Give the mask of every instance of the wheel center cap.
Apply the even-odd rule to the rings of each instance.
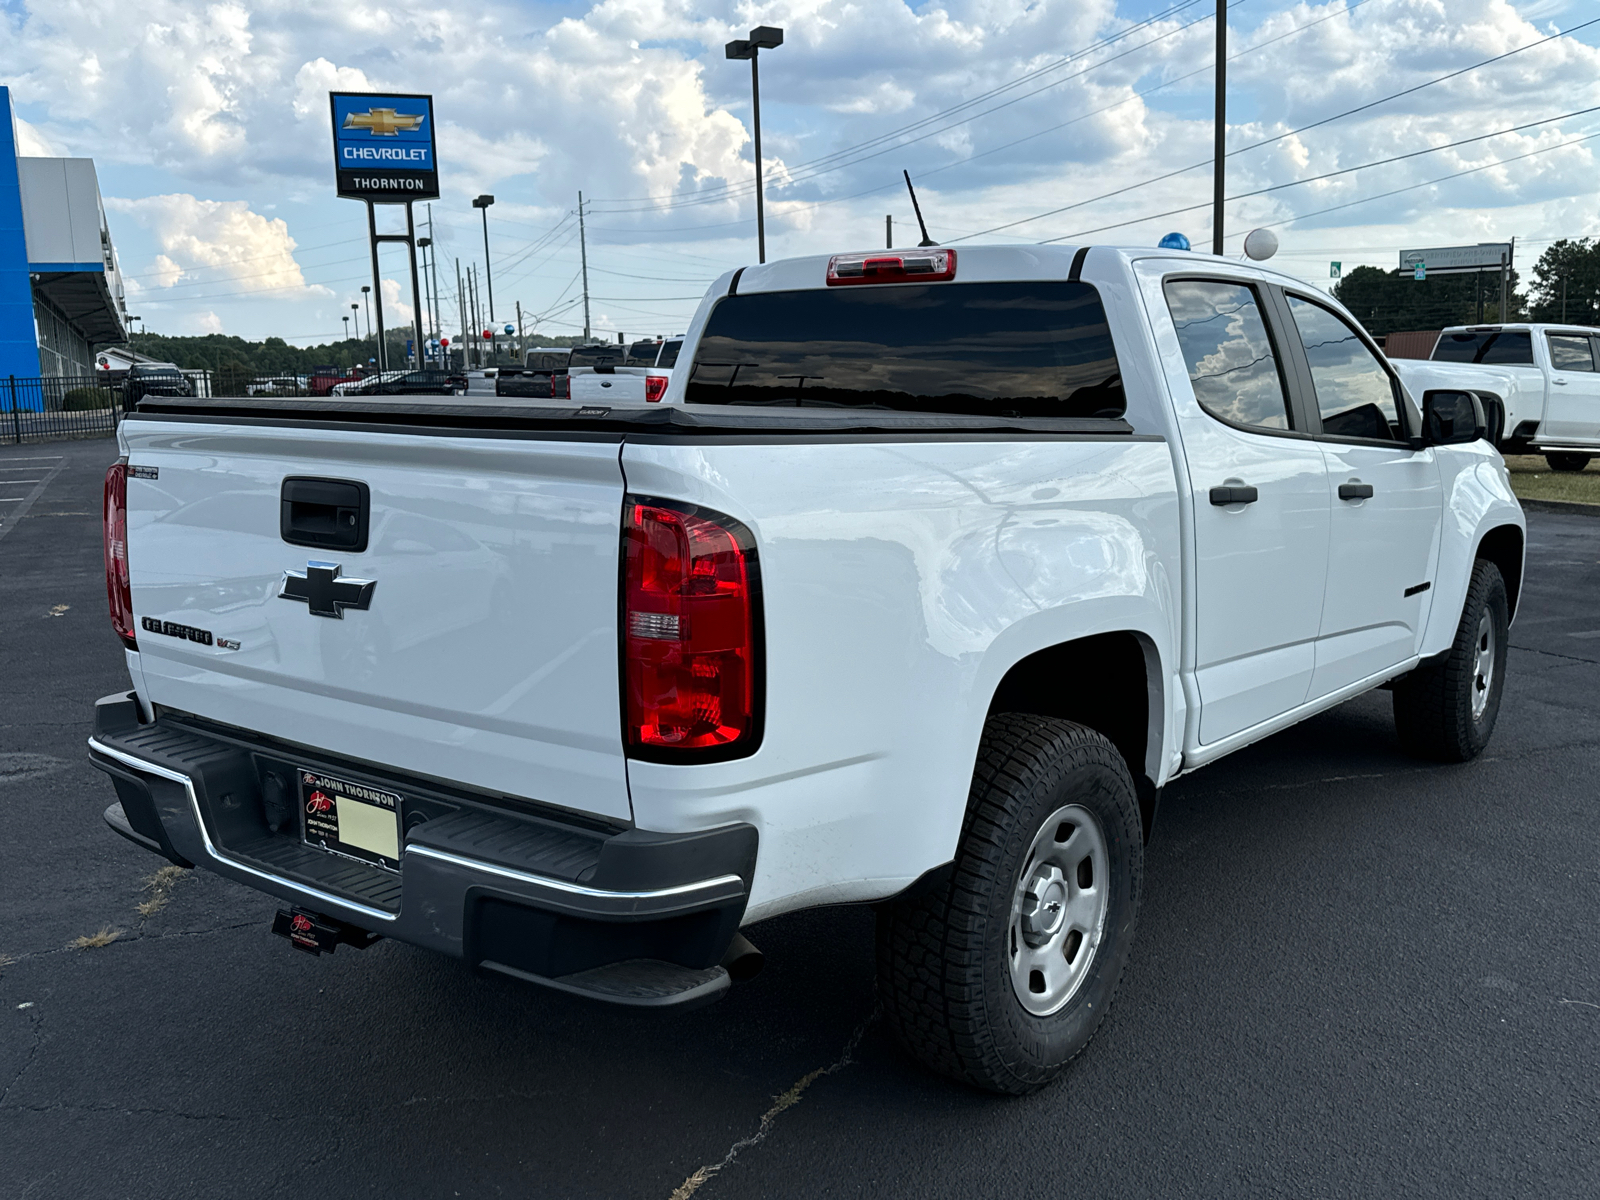
[[[1054,936],[1064,924],[1068,891],[1065,879],[1059,868],[1051,863],[1037,869],[1030,880],[1023,899],[1021,918],[1024,932],[1031,941],[1042,942]]]

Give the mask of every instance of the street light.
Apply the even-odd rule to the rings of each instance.
[[[485,274],[488,296],[488,319],[492,324],[493,314],[492,273],[490,265],[489,240],[487,226],[487,209],[496,201],[493,195],[486,194],[477,196],[472,202],[473,207],[480,209],[482,213],[485,250]]]
[[[368,327],[368,337],[372,337],[372,322],[370,300],[370,295],[371,289],[370,285],[362,285],[360,289],[363,294],[364,301],[366,305],[366,311]],[[357,308],[356,304],[352,304],[352,308]],[[359,324],[358,322],[358,338],[359,336]]]
[[[759,97],[758,53],[761,48],[772,49],[783,44],[783,29],[775,27],[761,26],[751,30],[748,40],[734,40],[725,45],[725,55],[728,60],[747,60],[751,62],[752,78],[754,145],[757,190],[758,256],[761,263],[765,262],[763,175]]]
[[[350,317],[346,315],[342,317],[345,328],[345,340],[349,341],[349,327]]]

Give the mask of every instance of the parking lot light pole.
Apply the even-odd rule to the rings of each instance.
[[[490,264],[489,237],[487,227],[487,209],[496,201],[493,195],[484,194],[477,197],[472,201],[472,206],[482,211],[485,252],[485,281],[486,285],[489,323],[493,322],[492,272]]]
[[[372,336],[372,321],[370,301],[370,295],[371,289],[370,285],[362,285],[360,290],[363,294],[364,300],[366,304],[366,311],[368,326],[368,337]],[[360,336],[358,327],[358,337]],[[353,308],[357,306],[352,305]]]
[[[760,26],[751,30],[748,39],[731,41],[725,45],[725,57],[730,60],[747,60],[751,61],[752,79],[754,148],[756,174],[756,198],[758,233],[758,262],[765,263],[764,210],[763,180],[764,170],[761,147],[761,124],[760,119],[758,57],[760,48],[773,49],[783,44],[784,30],[776,27]]]

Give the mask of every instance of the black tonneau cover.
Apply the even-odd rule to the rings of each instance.
[[[498,431],[538,434],[579,433],[637,440],[644,438],[768,437],[801,434],[1015,437],[1028,435],[1066,437],[1134,435],[1133,427],[1121,418],[1014,418],[956,414],[933,414],[863,409],[787,408],[718,406],[530,406],[483,402],[438,403],[410,401],[400,397],[340,397],[330,398],[255,397],[238,399],[154,397],[141,401],[131,419],[144,417],[222,422],[403,427],[459,433]]]

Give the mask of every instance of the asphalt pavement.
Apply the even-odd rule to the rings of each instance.
[[[935,1078],[903,1058],[873,1017],[872,912],[849,906],[778,918],[746,930],[767,955],[767,970],[709,1009],[643,1017],[541,992],[393,942],[313,960],[268,933],[274,900],[198,870],[151,882],[162,861],[115,836],[100,819],[113,790],[84,757],[93,699],[129,686],[106,612],[99,514],[103,471],[115,449],[105,440],[1,448],[0,501],[0,815],[0,1185],[0,1197],[668,1197],[1279,1196],[1588,1196],[1600,1194],[1600,871],[1600,805],[1600,520],[1532,512],[1527,577],[1497,734],[1480,760],[1456,768],[1425,765],[1398,751],[1385,692],[1365,696],[1180,781],[1167,790],[1152,843],[1135,955],[1107,1023],[1063,1080],[1026,1100],[999,1100]]]

